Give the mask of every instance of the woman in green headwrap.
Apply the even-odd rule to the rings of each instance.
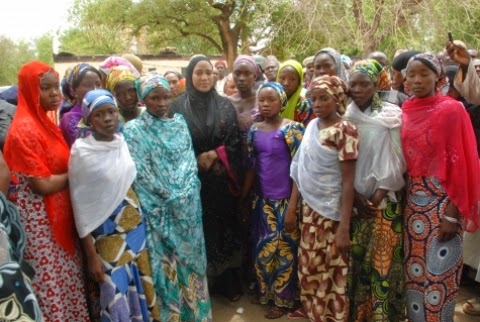
[[[315,114],[313,114],[310,105],[303,95],[305,90],[303,87],[304,78],[302,65],[298,62],[294,60],[288,60],[283,63],[280,66],[277,78],[277,82],[282,85],[287,95],[288,100],[285,108],[281,111],[280,115],[285,118],[303,123],[305,127],[311,119],[315,118]]]
[[[396,105],[381,101],[378,92],[389,89],[391,84],[388,74],[376,60],[366,60],[355,63],[349,78],[350,97],[352,101],[347,108],[345,119],[355,124],[359,133],[359,155],[356,163],[354,187],[355,191],[354,213],[351,220],[351,233],[352,243],[348,282],[348,291],[350,303],[350,321],[401,321],[405,319],[405,291],[404,287],[402,217],[403,211],[400,206],[399,193],[405,183],[403,177],[406,167],[402,151],[400,137],[401,118],[402,110]]]

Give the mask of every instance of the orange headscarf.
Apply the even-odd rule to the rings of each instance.
[[[12,172],[30,177],[47,178],[55,174],[68,173],[69,149],[59,128],[54,124],[40,104],[40,79],[46,72],[54,72],[58,79],[58,74],[49,66],[41,62],[30,62],[21,67],[18,74],[18,104],[16,114],[8,133],[4,149],[5,159]],[[68,186],[60,191],[44,196],[45,207],[49,220],[53,235],[58,244],[73,256],[75,245],[75,237],[73,216]]]

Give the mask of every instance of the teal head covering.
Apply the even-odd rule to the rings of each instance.
[[[168,81],[165,77],[158,75],[145,75],[135,81],[135,85],[139,98],[143,101],[148,94],[154,89],[158,87],[163,88],[170,91],[170,86]]]
[[[285,91],[282,85],[277,82],[267,82],[262,84],[258,90],[259,94],[261,90],[265,88],[271,88],[275,90],[279,96],[282,106],[280,113],[282,112],[287,105],[288,99]]]

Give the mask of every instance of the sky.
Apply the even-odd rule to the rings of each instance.
[[[53,35],[59,30],[64,30],[68,28],[68,11],[74,0],[12,0],[10,1],[2,1],[0,8],[0,34],[17,41],[21,39],[27,40],[31,40],[51,31]]]

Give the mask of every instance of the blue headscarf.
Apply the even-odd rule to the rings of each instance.
[[[82,115],[85,122],[91,113],[98,107],[104,104],[110,104],[117,107],[116,102],[113,96],[109,91],[102,89],[95,89],[97,90],[92,90],[87,93],[84,98],[82,104]]]
[[[263,88],[272,88],[276,91],[279,96],[282,106],[281,112],[286,106],[288,101],[288,99],[284,89],[282,85],[277,82],[265,82],[267,83],[263,83],[258,90],[258,94]]]
[[[154,89],[158,87],[163,88],[170,91],[170,86],[168,80],[164,77],[160,75],[146,75],[136,80],[135,85],[139,98],[143,101],[148,94]]]

